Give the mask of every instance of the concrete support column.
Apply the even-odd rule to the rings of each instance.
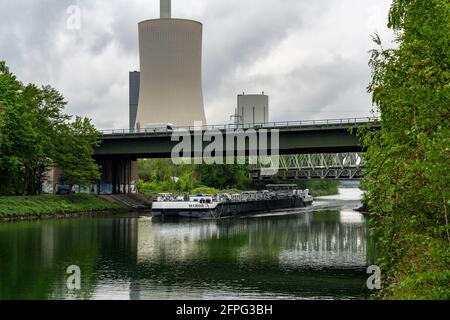
[[[137,183],[137,161],[125,158],[116,158],[114,159],[98,159],[97,162],[101,169],[101,178],[98,182],[98,192],[103,193],[122,194],[131,193],[131,186],[132,182]]]

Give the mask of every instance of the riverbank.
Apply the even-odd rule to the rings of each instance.
[[[94,215],[111,214],[111,212],[124,212],[131,209],[118,203],[111,202],[101,198],[91,195],[79,194],[81,195],[54,196],[56,195],[28,196],[16,196],[0,197],[0,221],[8,221],[29,220],[53,218],[61,218]]]
[[[0,222],[45,219],[55,219],[71,217],[101,215],[105,215],[117,212],[124,212],[132,210],[133,205],[127,205],[127,202],[119,201],[105,197],[99,197],[92,195],[81,194],[77,195],[56,196],[54,195],[29,196],[8,196],[0,197]],[[334,181],[331,184],[330,181],[310,181],[299,187],[308,188],[314,197],[338,194],[339,183]],[[222,190],[203,186],[192,190],[193,194],[202,193],[207,194],[230,193],[236,193],[241,191],[237,189]]]

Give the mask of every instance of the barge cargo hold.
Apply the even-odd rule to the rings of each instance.
[[[154,202],[152,208],[152,213],[154,217],[176,217],[199,218],[218,218],[264,212],[273,212],[284,209],[288,209],[304,207],[312,205],[313,199],[309,194],[309,190],[294,190],[295,185],[267,185],[269,190],[254,192],[245,192],[238,194],[229,194],[210,196],[202,195],[175,197],[168,194],[163,194],[158,197],[158,201]]]

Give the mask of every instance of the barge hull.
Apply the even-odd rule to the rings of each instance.
[[[207,218],[216,218],[249,214],[261,212],[271,212],[285,209],[300,208],[312,205],[312,201],[305,202],[302,198],[292,197],[288,198],[281,198],[266,200],[261,200],[237,202],[220,203],[216,207],[209,210],[201,209],[191,209],[187,210],[173,209],[168,209],[153,211],[153,216],[156,217],[162,216],[167,217]]]

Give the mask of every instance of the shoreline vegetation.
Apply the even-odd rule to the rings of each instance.
[[[130,211],[132,208],[120,203],[107,200],[107,199],[93,195],[83,194],[74,194],[72,195],[50,195],[28,196],[0,196],[0,222],[47,219],[58,219],[71,217],[75,217],[99,215],[107,215],[113,213]],[[319,181],[310,181],[310,183],[306,183],[309,187],[313,196],[316,197],[338,194],[339,182],[334,183]],[[212,187],[200,186],[192,190],[192,194],[197,194],[201,193],[206,194],[233,193],[243,192],[238,189],[217,189]],[[159,193],[172,193],[176,194],[177,190],[169,190],[165,189]],[[156,194],[150,192],[151,195]]]
[[[0,222],[46,219],[56,219],[72,217],[107,215],[113,213],[127,212],[131,209],[121,204],[109,201],[93,195],[78,194],[76,195],[59,196],[53,195],[27,196],[14,196],[0,197]]]
[[[305,189],[309,189],[313,197],[317,197],[333,195],[337,195],[339,191],[339,182],[335,181],[310,181],[306,183],[299,184],[299,188]],[[168,188],[164,189],[161,187],[165,186],[167,187],[164,183],[162,184],[155,183],[153,182],[149,184],[140,180],[139,186],[145,190],[143,194],[151,196],[155,196],[160,193],[182,194],[183,192],[181,192],[175,188]],[[213,187],[203,186],[202,185],[197,187],[189,192],[185,192],[191,194],[208,194],[208,195],[229,193],[230,194],[253,190],[252,188],[248,188],[242,189],[238,188],[224,189],[218,189]]]
[[[380,115],[381,131],[359,129],[361,139],[366,150],[365,156],[366,162],[363,186],[366,191],[364,202],[370,209],[369,225],[378,256],[376,263],[382,273],[381,290],[372,296],[373,299],[402,300],[450,300],[450,221],[449,217],[450,195],[449,181],[450,173],[450,124],[449,120],[450,74],[449,70],[450,62],[450,2],[446,0],[419,0],[415,1],[393,0],[389,14],[388,26],[396,35],[394,42],[385,44],[377,34],[373,37],[376,47],[371,53],[370,67],[372,71],[372,80],[367,90],[372,94],[375,113]]]
[[[100,143],[99,138],[101,134],[95,128],[90,119],[65,114],[64,110],[67,103],[62,95],[56,90],[49,86],[39,87],[33,84],[24,84],[11,72],[4,61],[0,61],[0,196],[23,196],[41,194],[43,182],[47,179],[52,168],[57,168],[64,173],[63,184],[72,186],[74,185],[87,186],[100,179],[99,167],[92,155]]]
[[[75,194],[73,195],[50,195],[28,196],[0,196],[0,222],[5,222],[46,219],[57,219],[73,217],[94,216],[109,215],[113,213],[129,212],[132,208],[119,203],[110,201],[104,198],[93,195],[81,194]],[[310,181],[304,185],[308,186],[313,196],[318,197],[328,195],[333,195],[338,193],[339,182],[325,181]],[[192,194],[205,194],[236,193],[243,191],[239,189],[217,189],[212,187],[200,186],[192,190]],[[168,190],[166,188],[164,192],[177,193],[177,190]],[[155,193],[146,193],[153,195]]]
[[[144,159],[138,161],[138,190],[142,193],[148,195],[156,195],[160,193],[185,194],[196,194],[201,193],[208,194],[231,193],[254,190],[264,190],[266,183],[261,181],[252,181],[249,177],[250,169],[249,165],[242,164],[226,165],[208,165],[204,164],[196,165],[190,164],[174,165],[170,159]],[[333,180],[311,180],[309,181],[299,181],[296,183],[300,189],[309,189],[311,194],[315,197],[338,194],[338,189],[341,182]],[[282,181],[275,181],[272,183],[287,183]],[[291,184],[294,182],[287,182]]]

